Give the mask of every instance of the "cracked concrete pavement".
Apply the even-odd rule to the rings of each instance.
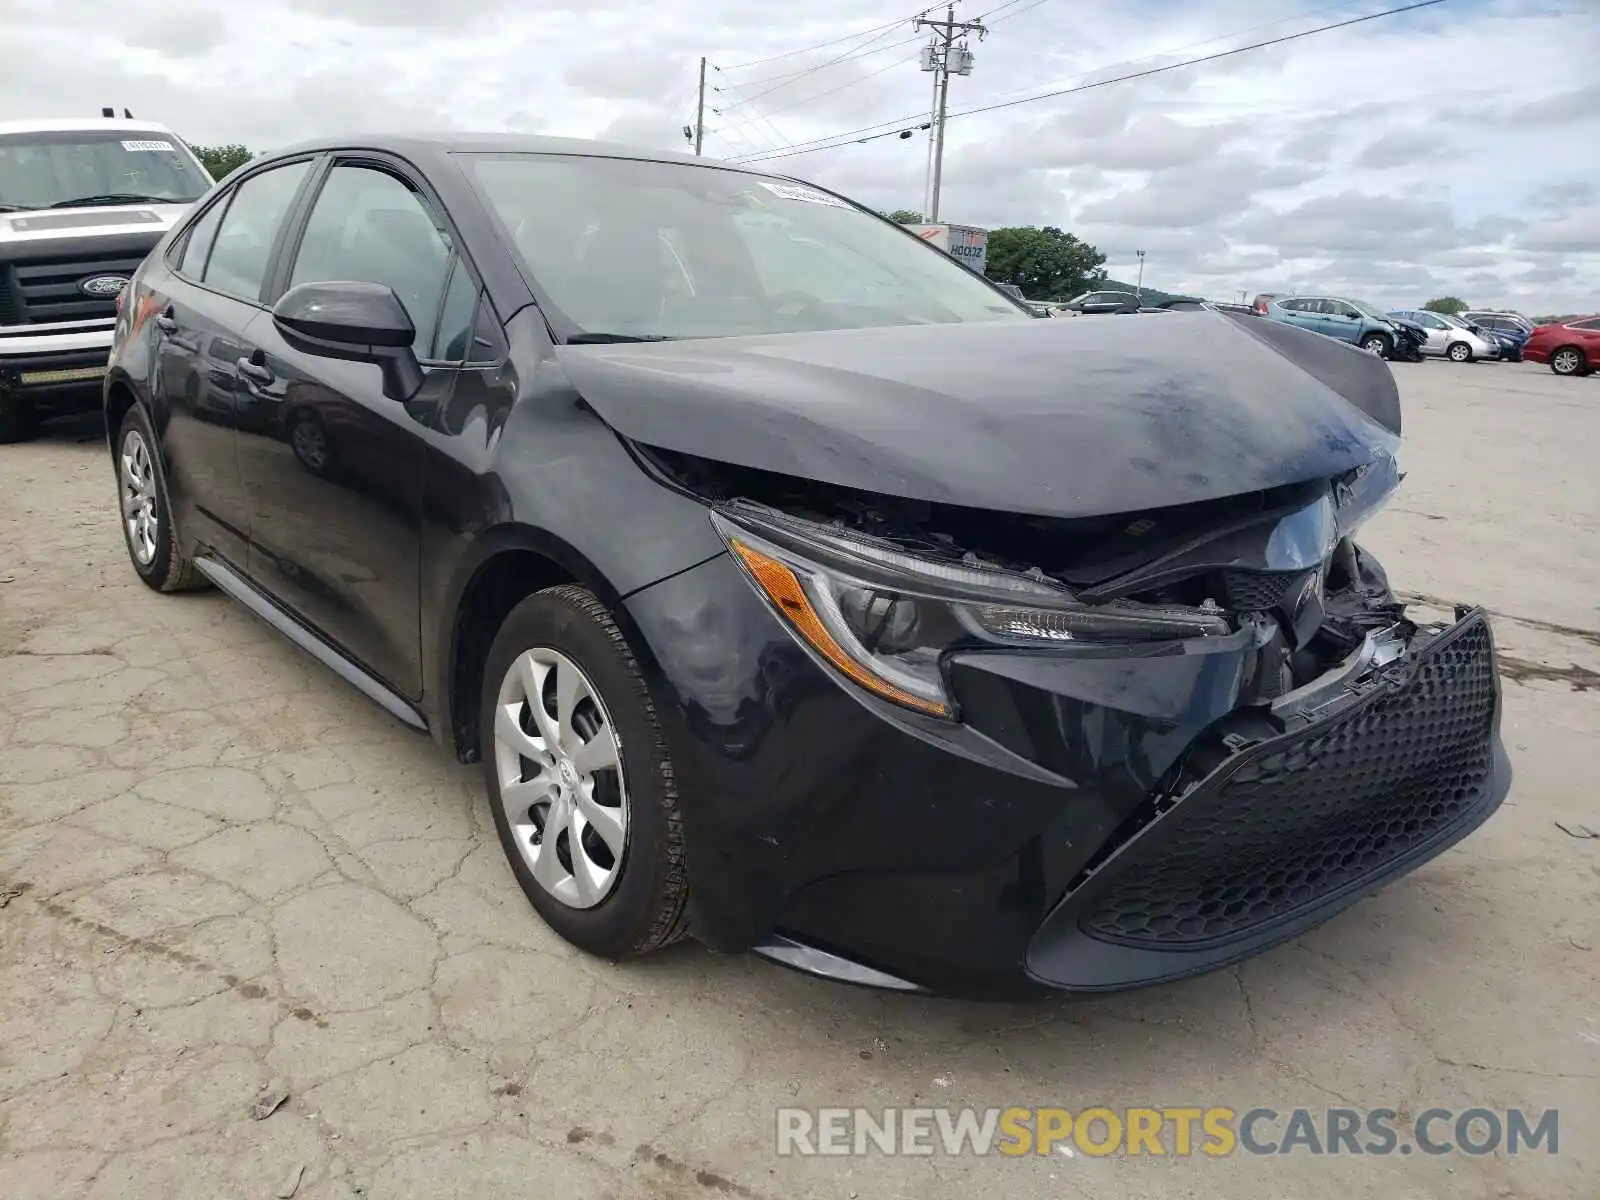
[[[714,956],[691,944],[620,967],[583,958],[552,936],[525,903],[502,859],[477,780],[217,594],[157,597],[134,579],[115,524],[111,470],[92,424],[64,424],[33,445],[0,448],[0,1191],[9,1200],[133,1197],[704,1197],[945,1197],[996,1187],[1013,1196],[1258,1198],[1402,1196],[1417,1200],[1594,1197],[1600,1166],[1600,841],[1569,837],[1556,821],[1600,822],[1600,565],[1599,380],[1556,380],[1540,367],[1399,365],[1407,405],[1404,490],[1365,538],[1409,594],[1488,604],[1507,666],[1504,721],[1518,776],[1508,805],[1469,842],[1301,940],[1228,972],[1127,996],[990,1006],[870,993],[808,979],[747,957]],[[773,1147],[778,1105],[1228,1105],[1233,1107],[1560,1108],[1559,1155],[1227,1158],[778,1158]],[[264,1121],[250,1117],[251,1101],[274,1080],[289,1099]]]

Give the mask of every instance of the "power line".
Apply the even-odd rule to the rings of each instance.
[[[923,9],[878,26],[809,46],[754,60],[727,66],[727,71],[739,70],[827,48],[847,42],[856,40],[864,36],[901,25],[929,10]]]
[[[1065,96],[1219,60],[1250,51],[1287,43],[1311,36],[1444,3],[1446,0],[1417,0],[1417,2],[1178,62],[1021,98],[997,102],[948,114],[947,120]],[[740,158],[740,162],[757,162],[841,148],[847,145],[863,143],[903,133],[905,123],[917,119],[913,116],[798,143],[791,149],[758,157]],[[858,138],[854,134],[870,134]]]
[[[757,110],[757,118],[746,118],[738,124],[748,124],[757,119],[766,119],[773,115],[789,111],[802,105],[809,104],[846,89],[860,84],[919,58],[921,54],[915,54],[895,60],[876,70],[823,91],[763,112]],[[785,137],[784,142],[790,146],[794,145]],[[920,37],[911,40],[921,41]]]
[[[765,81],[774,84],[751,96],[750,101],[758,99],[789,86],[795,81],[847,61],[870,54],[879,53],[920,40],[920,34],[870,51],[865,47],[890,35],[886,32],[844,53],[816,66],[782,76],[770,77],[766,80],[747,83],[745,87],[756,86]]]

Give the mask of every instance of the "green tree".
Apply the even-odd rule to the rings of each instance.
[[[1029,300],[1052,300],[1069,298],[1097,284],[1103,277],[1105,256],[1094,247],[1055,227],[1001,227],[988,232],[986,275],[994,281],[1015,284]]]
[[[885,214],[889,220],[902,224],[923,224],[923,214],[917,211],[901,209]]]
[[[1469,305],[1461,299],[1452,295],[1428,300],[1422,307],[1427,310],[1454,316],[1468,309]]]
[[[211,146],[200,145],[191,143],[190,148],[214,180],[219,180],[251,159],[254,154],[241,144],[226,144]]]

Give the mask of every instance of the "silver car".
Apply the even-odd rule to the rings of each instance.
[[[1443,357],[1455,362],[1465,363],[1481,359],[1493,359],[1499,356],[1498,347],[1476,333],[1458,317],[1426,310],[1391,310],[1388,315],[1419,326],[1426,332],[1426,339],[1420,350],[1425,355]]]

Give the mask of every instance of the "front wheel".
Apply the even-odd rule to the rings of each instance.
[[[1574,347],[1564,347],[1552,354],[1549,361],[1551,370],[1558,375],[1573,376],[1584,373],[1586,365],[1583,354]]]
[[[687,881],[675,776],[651,699],[629,645],[604,606],[585,588],[566,584],[531,595],[512,610],[496,636],[487,658],[480,711],[481,751],[494,823],[513,872],[534,908],[558,934],[587,953],[613,959],[642,955],[678,940],[686,932]]]
[[[1381,333],[1370,333],[1360,343],[1362,349],[1381,357],[1388,357],[1391,352],[1391,344],[1389,338]]]
[[[1453,342],[1448,347],[1446,352],[1447,356],[1452,362],[1465,363],[1472,361],[1473,355],[1470,346],[1464,342]]]
[[[37,418],[32,402],[23,396],[20,388],[10,384],[0,377],[0,444],[18,443],[30,440],[37,433]]]

